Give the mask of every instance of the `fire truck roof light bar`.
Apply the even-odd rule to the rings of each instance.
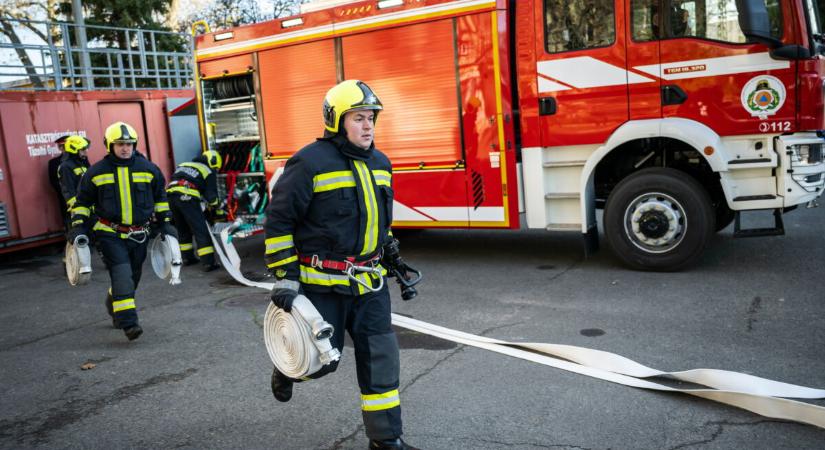
[[[400,6],[404,4],[404,0],[382,0],[377,3],[377,7],[380,9],[392,7]]]
[[[304,20],[300,17],[296,18],[295,18],[282,21],[281,24],[282,28],[288,28],[302,25]]]

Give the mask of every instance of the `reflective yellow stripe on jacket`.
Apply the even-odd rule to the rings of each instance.
[[[328,273],[322,272],[314,268],[300,264],[300,271],[299,280],[301,283],[325,286],[331,286],[336,285],[349,286],[350,282],[348,276],[344,274]]]
[[[265,240],[266,249],[264,254],[268,255],[272,254],[294,247],[293,236],[292,234],[282,236],[269,238]]]
[[[389,171],[379,170],[374,170],[372,171],[375,181],[376,185],[381,186],[391,187],[391,175]]]
[[[87,170],[87,168],[82,166],[81,167],[77,167],[73,169],[73,173],[76,175],[80,175],[84,174]]]
[[[121,210],[121,223],[125,225],[131,225],[133,220],[132,213],[132,206],[131,189],[129,167],[117,167],[118,177],[118,185]]]
[[[93,177],[91,182],[97,186],[108,184],[114,184],[114,173],[107,173],[99,175]]]
[[[153,180],[154,176],[152,173],[148,172],[134,172],[132,175],[132,181],[136,183],[138,182],[149,183]]]
[[[347,170],[343,171],[338,171],[319,174],[313,177],[313,192],[316,193],[323,192],[346,187],[354,187],[356,186],[354,177],[352,171]]]
[[[177,193],[194,197],[200,198],[200,192],[194,189],[189,188],[184,186],[174,186],[166,190],[167,193]]]
[[[375,190],[369,169],[363,161],[357,160],[354,163],[364,195],[365,207],[367,214],[366,226],[364,238],[364,244],[360,254],[365,255],[371,254],[376,250],[378,243],[378,231],[379,226],[378,206],[375,195]]]

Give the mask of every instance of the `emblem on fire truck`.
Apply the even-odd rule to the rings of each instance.
[[[741,92],[741,101],[743,106],[752,116],[764,119],[774,114],[781,108],[784,103],[786,95],[786,91],[784,85],[778,78],[767,75],[761,75],[751,79],[746,83]]]

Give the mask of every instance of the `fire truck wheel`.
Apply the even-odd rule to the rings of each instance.
[[[672,271],[681,269],[695,262],[701,255],[715,229],[715,213],[708,193],[695,179],[680,171],[668,168],[648,168],[635,173],[622,180],[609,195],[605,208],[604,219],[605,233],[609,244],[617,256],[632,268],[643,270]]]

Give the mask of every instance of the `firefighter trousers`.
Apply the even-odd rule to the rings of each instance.
[[[107,308],[117,327],[122,328],[127,328],[138,323],[138,319],[134,296],[142,274],[142,266],[147,254],[148,240],[142,243],[129,239],[122,238],[115,234],[107,232],[98,232],[96,236],[98,249],[109,273],[111,282],[110,294],[107,300]]]
[[[391,326],[391,312],[389,291],[386,284],[381,291],[358,296],[352,296],[335,293],[319,293],[307,292],[307,296],[324,319],[334,327],[334,333],[330,343],[340,351],[344,344],[344,330],[348,333],[353,341],[356,363],[357,377],[361,393],[362,415],[367,437],[377,440],[390,439],[401,436],[402,430],[400,399],[398,390],[399,384],[399,350],[396,336]],[[335,361],[307,378],[312,379],[321,377],[336,370],[339,362]]]
[[[169,194],[169,201],[174,223],[178,233],[178,238],[182,257],[186,260],[193,260],[196,252],[204,266],[211,266],[215,264],[214,249],[204,213],[201,208],[201,203],[199,199],[190,196],[186,201],[178,194]],[[197,251],[193,244],[193,235],[197,245]]]

